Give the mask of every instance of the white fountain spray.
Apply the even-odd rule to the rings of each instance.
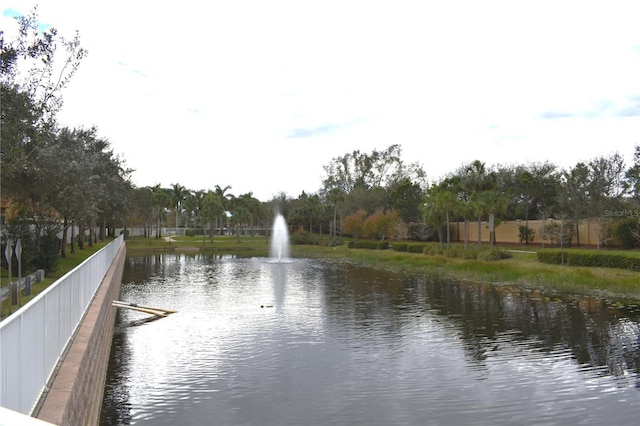
[[[284,218],[280,213],[275,218],[273,226],[271,243],[270,248],[270,257],[280,262],[289,257],[289,235],[286,222]]]

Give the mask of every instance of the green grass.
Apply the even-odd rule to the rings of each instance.
[[[430,255],[389,250],[347,249],[346,244],[335,247],[312,245],[292,245],[293,257],[322,258],[355,263],[367,266],[401,272],[408,272],[449,277],[453,279],[492,283],[498,285],[517,285],[522,287],[542,289],[564,293],[606,296],[621,300],[640,301],[640,272],[598,267],[578,267],[538,263],[535,253],[510,252],[514,257],[497,261],[470,260],[443,255]],[[163,251],[188,251],[196,248],[200,251],[218,253],[232,253],[242,256],[267,256],[269,248],[269,240],[263,236],[243,236],[239,242],[237,237],[221,236],[210,238],[179,236],[170,242],[164,239],[129,237],[126,241],[128,253],[141,253]],[[25,303],[105,245],[108,241],[82,250],[77,249],[75,254],[69,253],[67,258],[61,259],[56,272],[47,276],[43,282],[36,284],[30,297],[21,296],[21,305]],[[2,318],[9,314],[9,299],[2,303]],[[526,247],[527,251],[535,251],[536,247]],[[13,306],[10,310],[15,311],[19,307]],[[6,286],[6,270],[3,282]]]
[[[215,236],[213,240],[208,237],[203,240],[202,236],[195,237],[181,236],[173,236],[172,241],[168,241],[164,238],[130,237],[126,239],[127,248],[128,252],[143,252],[184,250],[190,248],[197,248],[202,251],[223,252],[257,252],[256,255],[267,255],[269,247],[269,240],[263,236],[243,236],[238,242],[238,238],[234,236]]]
[[[640,272],[630,271],[610,268],[576,267],[538,263],[535,253],[526,253],[512,252],[512,258],[495,261],[470,260],[436,255],[414,254],[405,252],[353,249],[348,249],[343,246],[332,248],[316,246],[293,246],[293,255],[300,257],[316,257],[342,259],[372,267],[408,272],[430,274],[449,277],[454,279],[493,283],[497,285],[517,285],[522,287],[544,289],[557,292],[605,296],[621,299],[629,299],[640,300]]]
[[[99,242],[90,247],[85,244],[85,248],[81,250],[76,247],[75,253],[70,253],[68,249],[66,258],[60,258],[56,270],[46,276],[42,282],[32,285],[32,294],[26,297],[21,290],[19,297],[19,305],[10,306],[10,297],[2,301],[1,310],[3,320],[9,313],[14,312],[21,306],[30,301],[54,282],[66,274],[102,248],[112,240],[103,242]],[[8,276],[6,270],[2,270],[2,286],[5,287],[8,285],[7,280]],[[12,281],[17,281],[17,271],[12,271]],[[23,271],[21,275],[25,276],[35,271]]]

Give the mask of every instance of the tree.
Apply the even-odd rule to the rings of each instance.
[[[230,206],[231,200],[236,197],[231,193],[229,192],[232,188],[228,185],[224,187],[217,185],[214,188],[214,192],[219,198],[221,202],[223,207],[223,211],[219,219],[219,223],[217,226],[218,229],[220,229],[224,226],[223,222],[227,219],[226,218],[225,212],[230,210]]]
[[[625,184],[625,166],[623,157],[617,152],[606,157],[602,156],[597,157],[591,160],[588,165],[589,173],[589,178],[587,186],[588,201],[588,209],[596,220],[599,226],[598,245],[598,249],[609,240],[610,231],[610,225],[614,218],[606,212],[613,210],[620,210],[622,207],[622,199],[626,192],[627,188]]]
[[[484,163],[478,160],[475,160],[464,168],[464,174],[462,178],[463,185],[470,191],[470,200],[474,208],[476,214],[477,220],[478,247],[482,247],[481,234],[481,224],[482,218],[487,212],[484,204],[481,199],[481,194],[483,191],[495,188],[496,179],[494,174],[488,172]]]
[[[264,215],[264,210],[262,205],[260,201],[254,197],[252,193],[250,192],[240,196],[239,198],[243,207],[247,210],[248,217],[247,224],[253,226],[257,225],[260,220]],[[251,230],[251,235],[253,235],[253,230]]]
[[[58,31],[52,27],[42,32],[38,21],[37,6],[29,15],[16,17],[18,25],[18,38],[5,44],[2,36],[1,51],[0,81],[3,88],[16,88],[27,95],[33,104],[35,113],[39,122],[53,125],[55,116],[62,106],[62,99],[61,92],[67,85],[77,70],[81,61],[88,52],[81,47],[79,33],[69,40],[57,35]],[[65,56],[61,58],[58,52],[58,45],[62,46]]]
[[[428,228],[434,228],[437,230],[439,246],[441,249],[443,246],[443,234],[442,230],[446,217],[442,209],[439,208],[436,197],[434,192],[427,192],[424,202],[421,206],[421,209],[423,217],[423,221]]]
[[[636,145],[635,150],[633,156],[633,165],[629,167],[625,174],[625,182],[626,188],[628,192],[632,197],[635,201],[636,207],[640,208],[640,145]]]
[[[588,208],[588,202],[587,198],[589,179],[589,170],[586,164],[579,162],[571,170],[563,172],[560,179],[560,187],[558,191],[558,200],[560,207],[559,216],[569,218],[575,227],[577,245],[580,245],[579,224],[585,216]]]
[[[383,241],[388,237],[390,238],[395,236],[397,227],[398,215],[394,210],[389,212],[378,212],[366,218],[363,224],[362,230],[364,236],[374,239],[379,239]]]
[[[458,204],[458,199],[451,181],[446,179],[438,184],[434,184],[427,192],[425,207],[425,213],[428,221],[437,226],[440,244],[442,246],[442,234],[443,218],[446,234],[446,239],[447,249],[449,248],[451,239],[450,232],[450,215],[455,209]]]
[[[403,168],[403,164],[400,158],[401,152],[401,145],[395,144],[382,151],[373,150],[370,154],[356,150],[343,156],[336,157],[328,164],[323,167],[327,176],[323,179],[323,186],[327,192],[333,188],[342,188],[347,194],[357,187],[368,189],[383,187],[393,179],[398,177]]]
[[[252,216],[250,200],[251,195],[250,193],[239,197],[234,197],[230,202],[231,221],[234,225],[237,239],[240,243],[244,227],[251,222]]]
[[[213,242],[215,226],[214,225],[218,218],[224,214],[224,208],[223,203],[219,196],[215,192],[209,191],[205,193],[202,204],[202,220],[203,220],[209,223],[210,231],[210,237]]]
[[[400,218],[407,223],[417,222],[421,219],[420,206],[423,196],[423,192],[422,187],[418,184],[413,182],[408,178],[403,178],[398,182],[393,184],[389,190],[390,206],[393,209],[398,212]]]
[[[356,244],[359,237],[363,235],[364,229],[364,225],[367,215],[367,214],[364,210],[360,210],[344,218],[343,229],[346,234],[353,236],[354,240],[354,244]]]
[[[35,150],[44,139],[43,132],[38,123],[39,116],[34,103],[27,93],[21,92],[17,86],[7,86],[3,82],[0,91],[0,136],[2,143],[2,160],[1,177],[4,190],[11,196],[19,195],[22,191],[21,184],[21,176],[24,170],[33,160]]]
[[[488,215],[489,233],[490,241],[489,243],[491,248],[495,243],[495,236],[496,216],[502,213],[506,207],[506,199],[502,193],[496,189],[491,190],[487,190],[480,193],[477,201],[481,207],[480,210]]]
[[[184,201],[188,193],[187,189],[183,186],[177,183],[171,185],[171,208],[175,210],[176,226],[176,233],[179,227],[179,214],[183,211]]]
[[[323,206],[318,195],[308,195],[304,192],[299,196],[297,206],[291,212],[289,216],[289,223],[295,225],[299,225],[303,227],[308,227],[308,232],[310,233],[314,231],[314,225],[320,224],[324,215]]]
[[[162,238],[161,227],[167,216],[168,211],[167,207],[171,204],[171,194],[169,189],[161,188],[160,185],[157,185],[151,188],[152,192],[153,220],[156,225],[156,233],[155,238],[158,239]]]
[[[334,240],[336,237],[337,217],[338,209],[338,205],[345,200],[345,193],[343,189],[336,187],[329,190],[326,196],[327,200],[333,208],[333,216],[331,236]]]
[[[135,221],[135,223],[142,224],[144,231],[144,237],[150,237],[154,223],[153,214],[154,214],[153,197],[153,193],[151,188],[147,186],[145,187],[136,187],[132,188],[131,200],[132,206],[130,210],[131,214]]]

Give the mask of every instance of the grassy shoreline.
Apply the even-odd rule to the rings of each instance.
[[[548,293],[574,294],[608,298],[623,303],[640,303],[640,272],[608,268],[563,266],[539,263],[534,252],[512,251],[513,258],[496,261],[470,260],[450,257],[384,250],[348,249],[346,245],[335,247],[316,245],[293,245],[291,249],[293,257],[319,258],[356,263],[365,266],[396,271],[446,277],[458,280],[488,283],[495,285],[513,285],[525,288],[543,290]],[[212,242],[208,237],[203,241],[202,237],[174,237],[170,240],[162,239],[134,237],[126,240],[128,253],[180,252],[188,253],[201,252],[230,253],[242,256],[268,256],[269,240],[263,236],[243,237],[239,242],[236,237],[216,237]],[[28,297],[20,296],[22,306],[58,279],[111,241],[106,241],[68,255],[66,259],[61,259],[56,272],[34,286],[32,295]],[[18,308],[10,307],[8,298],[2,302],[2,319]],[[6,273],[2,279],[5,286]]]
[[[376,268],[382,268],[397,271],[442,276],[458,280],[488,283],[495,285],[515,285],[525,288],[542,289],[546,292],[587,295],[640,302],[640,272],[606,268],[576,267],[538,263],[535,253],[513,253],[513,258],[496,261],[486,261],[451,258],[440,255],[434,256],[401,252],[354,249],[349,249],[342,247],[333,248],[310,246],[293,246],[293,252],[296,257],[318,257],[343,259]]]
[[[321,258],[352,262],[371,267],[404,272],[444,276],[459,280],[489,283],[496,285],[516,285],[524,288],[543,289],[547,292],[586,295],[629,301],[635,303],[640,302],[640,272],[609,268],[587,267],[579,267],[546,264],[538,262],[534,249],[520,250],[516,247],[505,247],[514,257],[495,261],[470,260],[436,255],[431,255],[383,250],[349,249],[346,245],[335,247],[316,245],[292,245],[291,250],[293,257]],[[203,242],[202,237],[174,237],[175,241],[170,243],[164,240],[142,239],[131,239],[126,241],[129,252],[166,250],[185,251],[193,250],[236,253],[243,255],[264,256],[268,255],[268,240],[264,237],[243,237],[239,243],[235,237],[216,237],[212,243],[208,238]]]

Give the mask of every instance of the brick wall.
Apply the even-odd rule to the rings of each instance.
[[[123,244],[96,293],[66,355],[63,360],[39,409],[36,414],[36,418],[58,425],[95,425],[99,424],[107,368],[110,354],[116,311],[111,302],[119,297],[127,246]]]

